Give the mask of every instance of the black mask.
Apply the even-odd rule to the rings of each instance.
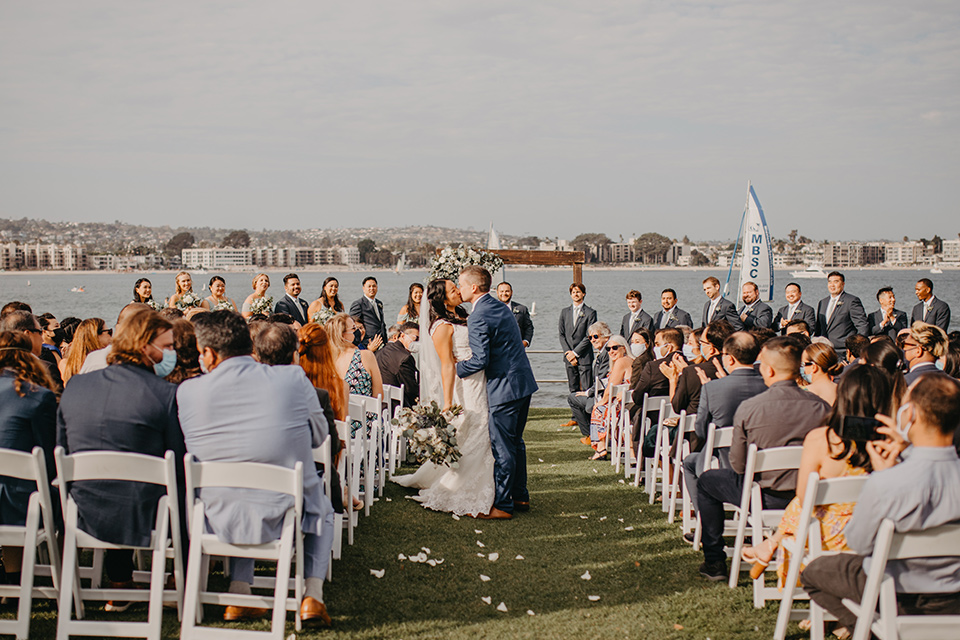
[[[59,347],[66,339],[66,333],[62,328],[58,328],[53,331],[53,338],[52,345]]]
[[[354,332],[354,337],[353,341],[354,345],[359,345],[361,341],[362,337],[361,332],[359,329],[355,329]]]

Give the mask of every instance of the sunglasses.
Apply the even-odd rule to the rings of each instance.
[[[608,346],[604,347],[605,350],[609,352],[609,351],[613,351],[621,349],[623,347],[620,345],[610,345],[612,346]]]
[[[592,334],[588,336],[591,339],[599,339],[601,336],[598,334]]]

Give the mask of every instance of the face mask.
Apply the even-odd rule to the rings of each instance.
[[[697,356],[694,351],[693,346],[684,344],[682,350],[684,357],[688,360],[694,360]]]
[[[800,373],[801,378],[808,384],[812,383],[812,379],[810,375],[809,375],[805,372],[805,368],[801,366],[799,371]]]
[[[66,338],[66,333],[63,329],[59,328],[53,331],[53,340],[52,345],[59,346]]]
[[[653,351],[654,359],[658,360],[662,358],[661,351],[661,347],[659,346],[654,346]]]
[[[904,418],[903,418],[905,411],[911,405],[908,403],[901,406],[897,413],[896,420],[896,430],[903,439],[909,442],[908,432],[915,422],[912,420],[908,423],[904,424]]]
[[[638,357],[643,354],[646,350],[646,345],[641,343],[639,344],[631,344],[630,347],[633,357]]]
[[[202,353],[199,359],[199,365],[202,373],[205,374],[209,373],[209,370],[205,363]]]
[[[944,370],[944,364],[942,360],[938,359],[937,361],[936,359],[935,365],[938,370]]]
[[[161,361],[154,364],[153,367],[155,373],[160,377],[165,377],[172,373],[177,363],[177,355],[175,350],[162,350],[163,355]]]
[[[410,346],[408,350],[413,354],[416,354],[420,352],[420,345],[419,341],[414,341]]]
[[[355,345],[359,345],[361,341],[361,333],[359,329],[355,329],[353,335],[354,336],[353,340],[353,344]]]

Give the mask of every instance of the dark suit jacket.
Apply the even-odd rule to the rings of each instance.
[[[868,335],[872,336],[887,335],[895,340],[899,331],[908,327],[906,312],[897,309],[893,309],[894,322],[883,325],[884,319],[884,315],[882,310],[875,311],[868,315]]]
[[[85,451],[122,451],[162,457],[167,450],[172,450],[177,461],[179,489],[183,491],[183,459],[185,447],[178,417],[177,386],[158,377],[152,370],[132,365],[112,365],[104,369],[72,377],[63,394],[57,417],[57,444],[64,447],[68,454]],[[73,484],[69,490],[78,507],[80,528],[104,541],[125,545],[148,546],[155,521],[157,501],[166,492],[163,486],[119,481],[86,481]],[[182,511],[185,503],[181,494],[179,503]],[[181,513],[181,523],[186,522]]]
[[[868,335],[868,325],[863,306],[859,298],[844,291],[840,295],[836,306],[829,322],[826,316],[830,301],[830,295],[819,301],[817,311],[817,324],[816,335],[827,337],[839,354],[845,352],[845,339],[853,334]]]
[[[511,301],[510,306],[521,332],[521,337],[528,345],[532,344],[532,340],[534,333],[534,326],[528,308],[518,303]]]
[[[749,330],[755,328],[768,328],[772,327],[773,319],[772,307],[761,301],[757,301],[744,320],[742,320],[744,329]],[[738,311],[738,315],[742,316],[746,305],[745,305]]]
[[[573,310],[572,305],[562,309],[559,321],[559,332],[560,342],[563,352],[574,350],[580,364],[590,364],[593,360],[593,349],[588,337],[588,327],[597,321],[597,314],[595,310],[584,304],[579,318],[576,324],[573,323]]]
[[[667,321],[666,328],[672,328],[681,325],[693,327],[693,320],[689,313],[675,306],[670,311],[671,316]],[[661,328],[661,322],[665,312],[661,309],[654,317],[653,322],[653,332]]]
[[[923,312],[923,303],[918,303],[913,309],[911,316],[911,324],[916,321],[920,321],[937,326],[947,332],[951,321],[951,311],[949,305],[935,296],[930,309],[925,318]]]
[[[597,353],[593,367],[593,373],[595,377],[602,380],[608,377],[610,368],[609,352],[602,350]],[[589,397],[602,395],[602,392],[605,387],[601,387],[601,389],[597,389],[595,384],[586,392]]]
[[[637,322],[630,323],[632,313],[628,313],[623,316],[621,324],[620,335],[629,342],[631,336],[633,332],[641,328],[646,328],[653,334],[654,328],[653,318],[646,312],[641,309],[638,318]]]
[[[735,370],[725,377],[710,381],[701,391],[696,423],[696,434],[705,440],[709,423],[713,422],[719,428],[732,426],[737,409],[743,401],[764,392],[767,388],[761,375],[752,368],[744,368]]]
[[[643,368],[639,377],[634,381],[632,381],[632,397],[635,405],[642,405],[643,401],[643,397],[645,393],[651,396],[665,396],[669,394],[669,381],[666,377],[660,370],[660,364],[671,361],[675,352],[672,352],[665,357],[648,362]]]
[[[307,317],[308,307],[308,303],[299,297],[297,301],[302,312],[302,315],[297,309],[298,305],[287,295],[285,294],[276,302],[274,312],[277,313],[286,313],[302,324],[305,324],[311,320]]]
[[[936,367],[935,363],[925,363],[918,366],[905,374],[906,385],[909,386],[920,377],[926,375],[937,375],[946,376],[948,375]]]
[[[419,396],[419,385],[418,372],[413,355],[397,340],[389,343],[375,353],[381,374],[383,384],[404,388],[403,407],[414,407]]]
[[[726,319],[736,331],[743,330],[744,326],[734,304],[725,298],[721,297],[717,305],[712,318],[708,318],[709,309],[712,301],[708,299],[704,305],[702,317],[702,326],[706,326],[710,321],[722,318]]]
[[[360,318],[365,328],[365,336],[361,344],[365,347],[373,339],[375,335],[380,335],[382,340],[385,344],[387,340],[387,327],[384,320],[383,305],[379,299],[375,300],[379,313],[379,317],[369,299],[364,296],[352,303],[350,307],[350,315]]]
[[[778,332],[783,333],[784,329],[780,326],[783,319],[790,321],[796,319],[806,322],[811,332],[815,332],[816,328],[816,312],[812,307],[800,300],[792,316],[787,317],[789,310],[789,304],[780,308],[773,320],[771,327]]]
[[[55,387],[52,391],[58,395],[62,393],[63,389],[63,383],[62,378],[56,358],[51,350],[44,346],[41,351],[40,359],[44,362],[54,383]]]
[[[678,379],[674,395],[671,401],[674,411],[678,413],[685,410],[688,415],[696,414],[699,406],[702,389],[702,384],[697,373],[698,368],[704,372],[708,379],[712,380],[717,378],[717,366],[716,362],[720,358],[715,358],[699,364],[692,364],[683,370]]]

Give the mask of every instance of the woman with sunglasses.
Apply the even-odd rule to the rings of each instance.
[[[112,329],[106,328],[104,319],[98,318],[90,318],[81,322],[75,331],[73,340],[70,345],[66,355],[62,362],[62,377],[65,386],[73,375],[79,373],[87,356],[91,352],[103,349],[111,343],[112,335]]]
[[[843,369],[836,352],[832,346],[824,343],[813,343],[804,350],[802,356],[800,374],[807,390],[821,398],[832,406],[837,398],[837,383],[833,380]]]
[[[595,405],[591,417],[591,445],[597,453],[589,459],[594,460],[608,459],[609,455],[607,448],[607,424],[618,425],[620,421],[619,406],[616,398],[611,398],[613,388],[618,385],[629,384],[634,359],[630,351],[629,346],[625,339],[619,335],[611,336],[604,347],[608,354],[610,362],[610,370],[607,384],[602,396]],[[609,411],[615,412],[607,421]]]

